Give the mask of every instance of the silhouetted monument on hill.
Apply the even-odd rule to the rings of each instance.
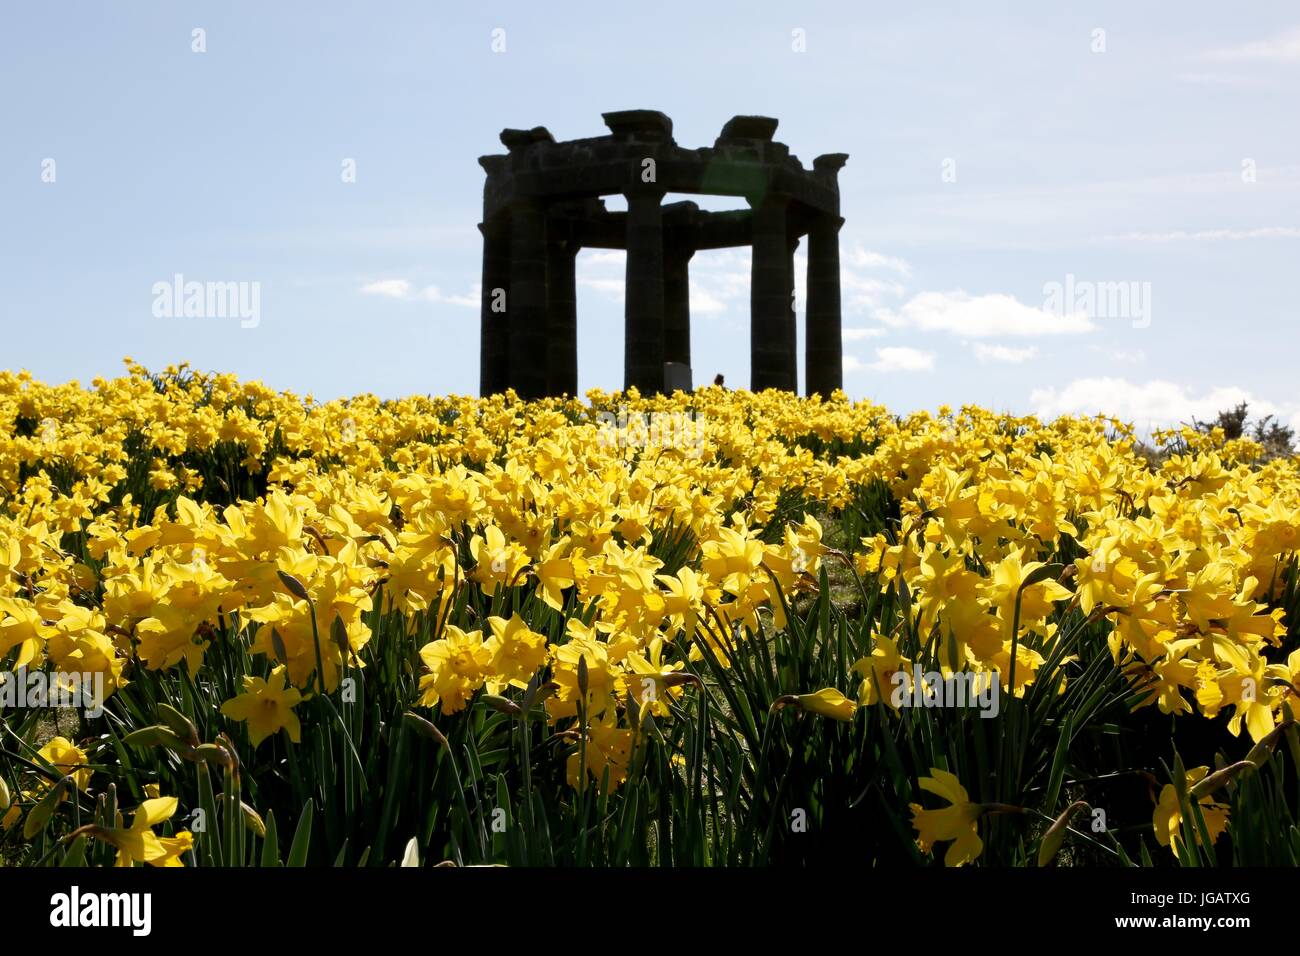
[[[697,250],[751,245],[751,389],[797,389],[793,253],[801,237],[808,236],[806,308],[806,391],[827,396],[842,384],[838,174],[847,154],[819,155],[809,171],[774,137],[777,119],[739,115],[726,123],[712,148],[686,149],[675,144],[670,117],[655,110],[603,113],[610,135],[558,143],[544,127],[504,130],[499,137],[509,152],[479,158],[485,171],[481,332],[481,393],[487,395],[513,388],[524,398],[577,393],[575,258],[579,248],[626,249],[624,387],[636,386],[644,395],[691,386],[688,262]],[[703,211],[693,202],[661,203],[667,192],[742,196],[750,208],[723,212]],[[609,212],[601,196],[625,195],[627,212]]]

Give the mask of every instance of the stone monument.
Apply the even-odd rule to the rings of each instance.
[[[842,384],[838,174],[847,154],[819,155],[809,171],[774,137],[777,119],[739,115],[726,123],[712,148],[687,149],[676,145],[669,116],[651,109],[603,113],[608,135],[558,143],[544,127],[504,130],[499,138],[509,152],[479,158],[487,176],[484,192],[480,391],[485,396],[512,388],[524,399],[577,393],[575,257],[582,247],[626,250],[624,385],[648,395],[691,385],[689,263],[696,250],[751,246],[751,389],[797,389],[793,253],[801,237],[807,236],[805,385],[807,393],[827,396]],[[749,208],[717,212],[701,210],[693,201],[662,203],[668,192],[743,197]],[[609,212],[602,197],[618,194],[626,197],[627,212]]]

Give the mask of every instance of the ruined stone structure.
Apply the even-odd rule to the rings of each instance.
[[[822,154],[807,171],[786,146],[773,140],[777,119],[740,115],[726,123],[712,148],[686,149],[674,142],[670,118],[656,110],[603,113],[609,135],[557,143],[545,128],[503,130],[500,139],[509,152],[479,158],[487,176],[484,193],[481,335],[481,393],[487,395],[513,388],[524,398],[577,393],[575,258],[580,248],[626,249],[624,387],[636,386],[644,395],[690,387],[689,261],[697,250],[751,245],[751,389],[797,389],[793,253],[801,237],[807,236],[805,389],[828,396],[842,381],[838,171],[847,160],[846,154]],[[750,208],[723,212],[703,211],[693,202],[662,203],[667,193],[741,196]],[[609,212],[601,196],[625,195],[627,212]]]

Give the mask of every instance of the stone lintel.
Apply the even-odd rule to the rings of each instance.
[[[784,193],[801,203],[827,212],[838,213],[837,188],[834,177],[797,167],[774,154],[787,148],[782,144],[738,140],[730,149],[683,150],[668,144],[606,138],[613,150],[594,160],[587,150],[576,150],[571,143],[545,144],[512,153],[506,168],[497,175],[489,175],[484,207],[487,215],[519,198],[535,198],[548,202],[568,202],[594,196],[622,195],[635,189],[640,182],[628,182],[631,174],[640,172],[640,162],[647,156],[657,157],[657,189],[663,192],[760,198],[769,191]]]
[[[528,130],[514,129],[508,128],[501,131],[500,140],[512,153],[526,149],[535,143],[556,143],[553,136],[545,127],[539,126]]]
[[[718,144],[736,140],[755,140],[763,142],[772,142],[779,121],[775,118],[750,115],[736,115],[725,124],[717,141]]]
[[[664,204],[663,208],[665,220],[690,219],[700,212],[698,204],[690,199]]]
[[[665,113],[655,110],[638,109],[603,113],[602,118],[615,137],[643,140],[659,140],[671,142],[673,125],[671,119]]]
[[[850,154],[842,153],[830,153],[817,156],[812,163],[815,172],[835,174],[846,164]]]

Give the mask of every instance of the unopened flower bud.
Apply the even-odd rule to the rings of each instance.
[[[806,711],[835,720],[848,721],[853,718],[857,707],[856,703],[834,688],[825,688],[814,693],[797,695],[795,699],[796,705]]]
[[[1069,806],[1053,823],[1043,836],[1037,858],[1037,866],[1042,867],[1047,867],[1054,864],[1055,858],[1063,843],[1071,821],[1078,812],[1089,808],[1088,804],[1082,801],[1076,801]]]

